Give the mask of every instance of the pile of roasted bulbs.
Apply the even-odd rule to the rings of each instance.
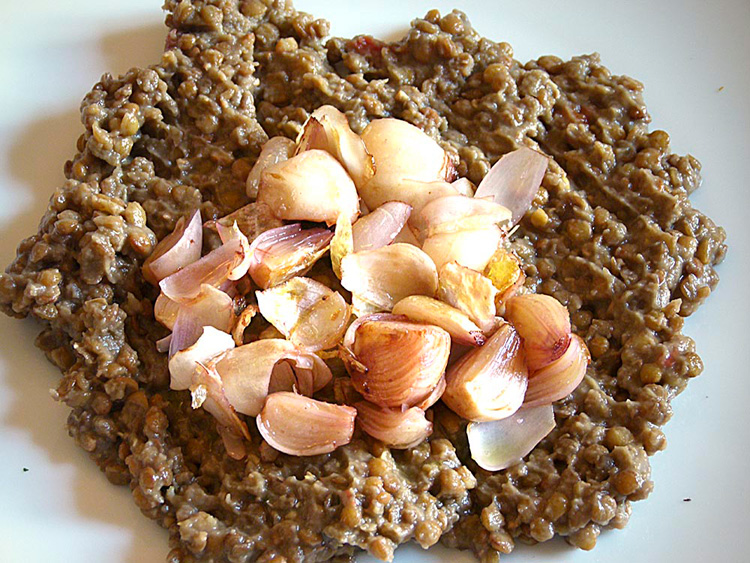
[[[154,317],[172,332],[156,346],[168,355],[172,390],[190,390],[193,408],[203,408],[213,416],[229,455],[241,460],[250,436],[244,417],[255,417],[259,433],[270,446],[289,455],[308,456],[328,453],[351,441],[357,422],[362,431],[393,448],[411,448],[432,433],[431,408],[438,400],[471,423],[466,428],[472,457],[485,470],[501,470],[525,456],[555,425],[552,403],[569,395],[584,377],[590,356],[584,342],[572,333],[567,309],[551,296],[527,292],[519,259],[508,249],[508,234],[531,205],[548,165],[547,156],[524,147],[501,158],[477,187],[457,175],[453,159],[438,143],[412,124],[393,118],[373,120],[359,136],[352,131],[344,114],[326,105],[311,114],[296,142],[283,137],[269,138],[247,179],[247,194],[253,202],[223,218],[203,224],[199,210],[179,220],[173,233],[164,238],[143,265],[143,276],[162,290],[154,306]],[[213,232],[214,248],[204,238],[204,230]],[[338,362],[341,375],[334,377],[331,367]]]

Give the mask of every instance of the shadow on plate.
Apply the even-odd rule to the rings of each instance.
[[[55,188],[64,182],[63,170],[65,162],[75,156],[77,139],[83,131],[78,105],[65,112],[55,115],[47,115],[28,124],[12,144],[7,159],[8,167],[12,175],[32,196],[30,206],[0,226],[0,258],[3,268],[15,257],[15,248],[22,239],[35,233],[37,225],[47,207],[47,203]],[[159,62],[167,29],[161,24],[126,30],[119,30],[103,36],[91,48],[99,50],[105,63],[104,71],[120,74],[135,66],[145,66]],[[81,100],[89,89],[81,91]]]
[[[145,519],[134,504],[128,489],[111,485],[93,462],[67,435],[65,422],[69,407],[53,402],[48,390],[57,386],[59,373],[53,365],[47,362],[42,352],[32,345],[42,325],[33,319],[15,320],[2,316],[0,320],[0,339],[3,343],[2,363],[3,372],[0,384],[5,392],[10,394],[11,400],[1,422],[4,427],[17,429],[33,444],[32,448],[40,450],[46,473],[60,471],[61,483],[69,483],[71,490],[53,498],[71,499],[62,510],[74,509],[76,526],[90,521],[98,524],[103,534],[112,535],[113,545],[102,554],[125,553],[122,563],[135,563],[157,556],[160,561],[168,551],[168,536],[156,524]],[[31,461],[18,460],[33,473],[36,469]],[[143,541],[154,539],[149,544]],[[55,514],[59,508],[53,508]]]
[[[76,139],[82,130],[78,108],[73,108],[65,113],[49,116],[27,124],[18,137],[11,145],[6,159],[8,168],[11,174],[31,197],[29,205],[0,225],[0,257],[3,269],[15,256],[15,249],[22,239],[36,233],[38,224],[46,209],[48,202],[56,187],[64,181],[63,168],[66,161],[75,154]]]
[[[18,322],[0,314],[0,337],[4,347],[3,362],[5,370],[2,385],[12,394],[12,401],[4,416],[3,425],[19,429],[29,435],[29,439],[46,453],[51,464],[63,466],[73,464],[71,497],[81,519],[103,523],[127,532],[129,544],[124,549],[123,563],[164,558],[169,548],[167,534],[154,523],[142,517],[134,504],[127,488],[111,486],[97,468],[66,434],[64,422],[68,407],[54,404],[47,390],[57,386],[59,374],[32,343],[41,329],[41,324],[29,319]],[[22,239],[34,234],[55,189],[64,182],[63,166],[76,152],[76,140],[83,130],[78,107],[71,107],[69,111],[45,116],[28,124],[11,143],[6,159],[9,173],[30,195],[30,204],[0,224],[0,267],[5,268],[15,256],[15,249]],[[109,33],[92,42],[91,49],[100,51],[108,72],[119,74],[134,66],[144,66],[158,62],[162,51],[166,32],[162,24]],[[81,91],[81,99],[86,94],[86,89]]]
[[[164,47],[167,30],[166,26],[162,24],[155,24],[136,28],[116,31],[105,35],[99,40],[99,48],[106,63],[106,71],[114,75],[122,74],[134,67],[146,67],[160,62]]]

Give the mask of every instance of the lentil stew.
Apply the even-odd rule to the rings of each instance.
[[[0,277],[0,306],[8,315],[37,317],[46,325],[36,342],[63,374],[55,394],[71,408],[68,431],[114,484],[128,485],[140,510],[170,530],[170,561],[302,561],[349,560],[361,549],[388,560],[398,545],[413,539],[425,548],[438,543],[473,551],[481,561],[495,561],[518,541],[542,542],[560,534],[576,547],[592,549],[602,529],[624,527],[633,503],[651,492],[649,457],[666,446],[662,427],[671,417],[670,402],[703,367],[692,340],[681,333],[684,321],[719,283],[714,267],[725,257],[725,231],[692,207],[687,197],[700,184],[700,164],[691,156],[672,155],[665,131],[651,131],[639,81],[611,74],[594,54],[565,61],[549,56],[524,64],[514,60],[511,46],[480,37],[460,11],[417,18],[404,38],[389,45],[369,36],[328,38],[328,23],[295,10],[289,1],[166,0],[168,35],[162,61],[116,78],[106,74],[82,102],[84,132],[65,170],[67,181],[54,192],[37,233],[20,243],[17,258]],[[512,247],[523,262],[529,289],[552,295],[569,308],[574,331],[584,338],[594,360],[577,391],[555,405],[556,428],[520,463],[500,472],[484,472],[469,458],[464,422],[446,408],[436,407],[432,438],[407,451],[391,450],[358,431],[351,443],[329,454],[305,458],[283,455],[265,445],[253,427],[250,455],[241,462],[228,457],[209,414],[191,409],[189,392],[170,392],[166,358],[154,346],[168,332],[152,318],[157,290],[144,281],[140,268],[158,241],[173,230],[178,219],[199,207],[204,219],[220,218],[247,203],[244,181],[268,136],[295,137],[312,110],[326,103],[342,110],[357,133],[373,119],[392,115],[417,125],[458,158],[458,173],[477,184],[501,155],[525,145],[554,157],[532,207],[521,222]]]

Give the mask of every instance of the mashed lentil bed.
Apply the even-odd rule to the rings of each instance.
[[[161,63],[133,70],[118,79],[106,74],[82,102],[83,135],[35,235],[21,242],[17,257],[0,279],[0,302],[5,313],[20,317],[31,315],[46,323],[37,343],[64,373],[56,395],[70,407],[69,432],[115,484],[129,485],[138,508],[171,531],[170,561],[296,561],[349,560],[360,548],[387,560],[398,545],[413,538],[425,548],[437,543],[474,551],[482,561],[495,561],[518,541],[545,541],[558,534],[582,549],[592,549],[601,530],[625,526],[632,502],[647,497],[652,488],[648,457],[666,446],[661,427],[671,416],[670,402],[703,367],[691,340],[682,334],[683,322],[708,296],[719,280],[713,268],[725,256],[724,231],[689,205],[688,194],[698,187],[700,166],[694,157],[671,155],[666,132],[651,131],[639,81],[610,74],[595,54],[564,61],[550,55],[523,65],[514,60],[510,45],[479,37],[462,13],[427,12],[398,43],[384,44],[370,37],[327,38],[328,23],[297,11],[286,1],[165,1],[169,34]],[[139,265],[181,216],[200,206],[205,219],[220,217],[246,203],[244,180],[268,135],[296,136],[310,111],[325,103],[343,110],[358,133],[373,118],[392,115],[420,126],[460,158],[459,173],[477,183],[501,155],[521,145],[535,147],[554,157],[531,211],[525,217],[512,245],[524,263],[529,288],[553,295],[569,308],[575,332],[584,337],[594,358],[586,379],[572,395],[555,405],[557,427],[523,462],[496,474],[479,469],[469,457],[461,420],[441,407],[434,409],[435,434],[409,451],[390,450],[363,434],[333,453],[310,458],[288,457],[266,447],[254,429],[250,456],[241,462],[227,457],[210,416],[190,408],[189,392],[169,392],[165,355],[156,353],[154,342],[167,332],[153,320],[152,307],[157,291],[142,279]]]

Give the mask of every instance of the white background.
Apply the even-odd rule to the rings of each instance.
[[[750,441],[748,312],[748,191],[746,171],[750,150],[750,71],[750,4],[747,0],[634,2],[533,0],[371,1],[333,2],[298,0],[296,7],[330,19],[334,35],[370,33],[389,39],[400,37],[410,20],[437,6],[442,13],[459,6],[484,36],[510,42],[521,61],[551,53],[564,57],[597,51],[613,73],[630,75],[644,82],[653,126],[669,131],[675,152],[695,154],[704,165],[704,186],[692,197],[696,205],[728,230],[730,251],[719,270],[722,280],[717,291],[687,325],[687,333],[695,338],[707,369],[674,404],[675,418],[665,427],[670,447],[652,459],[656,488],[649,499],[635,504],[631,524],[623,531],[604,532],[592,553],[577,552],[560,540],[532,548],[521,546],[506,561],[620,562],[631,561],[750,561],[750,538],[745,522],[750,514]],[[0,41],[0,265],[8,265],[21,238],[33,233],[54,187],[63,181],[62,166],[73,154],[80,129],[78,107],[83,96],[105,71],[117,73],[158,61],[165,34],[159,0],[81,0],[62,2],[0,0],[4,23]],[[31,321],[20,322],[1,317],[0,326],[0,562],[162,562],[168,552],[167,533],[138,513],[126,488],[112,487],[63,429],[68,409],[51,401],[47,390],[55,385],[59,375],[32,344],[39,328]],[[397,562],[473,561],[468,555],[435,550],[400,549]]]

